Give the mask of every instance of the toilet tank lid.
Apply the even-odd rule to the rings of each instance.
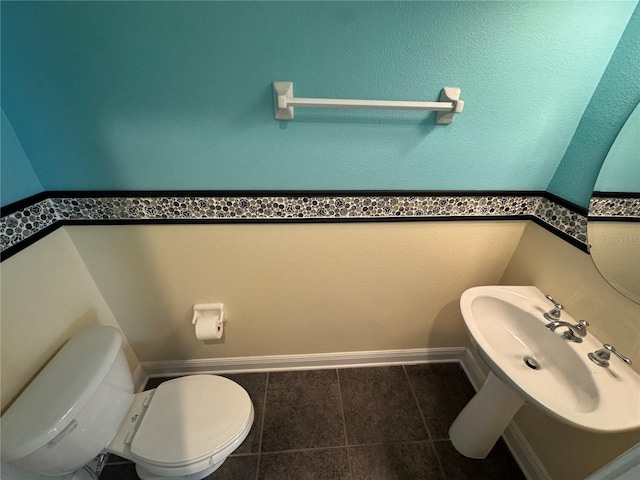
[[[2,460],[9,461],[20,459],[34,452],[52,440],[68,427],[77,414],[88,402],[106,376],[119,352],[122,342],[122,334],[116,328],[105,326],[94,326],[82,331],[71,338],[18,397],[0,419],[1,448]]]

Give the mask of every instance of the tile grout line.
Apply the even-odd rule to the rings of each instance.
[[[439,467],[440,467],[440,471],[443,479],[447,478],[445,470],[439,454],[438,453],[435,443],[435,441],[431,441],[430,443],[430,447],[433,453],[434,454]]]
[[[335,368],[337,383],[339,396],[341,413],[343,422],[343,426],[345,442],[349,471],[349,477],[353,478],[352,466],[351,463],[349,447],[349,441],[347,433],[345,412],[344,409],[343,400],[340,381],[339,374],[339,369]]]
[[[358,444],[351,445],[347,447],[339,445],[335,446],[330,446],[314,447],[295,449],[279,450],[262,453],[266,456],[286,453],[297,453],[326,450],[335,450],[354,447],[369,447],[374,446],[395,445],[412,444],[435,443],[429,440],[399,440],[401,441],[368,443]],[[256,454],[239,454],[235,457],[255,455]],[[447,440],[440,440],[437,442],[444,442]]]
[[[439,455],[435,446],[435,441],[433,436],[427,424],[426,419],[423,412],[419,402],[405,364],[403,364],[402,367],[411,392],[418,409],[429,438],[430,444],[431,449],[434,454],[442,475],[442,478],[445,478],[445,472]]]
[[[263,453],[263,456],[278,455],[282,454],[297,453],[311,452],[315,451],[332,450],[338,450],[348,448],[343,445],[334,445],[332,446],[325,446],[315,447],[301,448],[297,449],[295,448],[283,450],[278,450],[266,452]]]
[[[259,443],[258,448],[258,458],[255,475],[256,480],[258,480],[259,476],[260,467],[262,454],[262,447],[263,437],[265,418],[266,418],[267,396],[269,384],[269,372],[266,372],[266,379],[264,395],[263,401],[262,416],[260,427]]]
[[[418,409],[424,427],[427,433],[429,441],[433,441],[433,437],[427,424],[426,420],[419,402],[408,374],[405,364],[401,364],[402,368],[413,399]]]

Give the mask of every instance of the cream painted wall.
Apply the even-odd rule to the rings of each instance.
[[[2,412],[72,334],[86,327],[98,324],[119,326],[64,229],[59,229],[0,264],[1,293],[0,312],[1,322],[0,335],[1,349],[0,353],[1,369],[1,406]],[[140,363],[127,343],[124,349],[131,368],[135,368]]]
[[[95,322],[120,326],[132,346],[127,355],[132,366],[140,361],[412,348],[469,345],[458,307],[459,295],[470,286],[492,284],[536,285],[562,302],[575,318],[588,319],[591,333],[612,344],[640,364],[640,307],[615,292],[600,276],[588,256],[532,222],[478,221],[470,222],[437,222],[249,225],[83,226],[64,227],[2,263],[2,402],[3,408],[72,333]],[[640,440],[639,432],[603,435],[584,432],[567,426],[525,404],[515,419],[554,480],[582,479]],[[231,316],[222,342],[206,344],[195,339],[190,321],[193,303],[225,301]]]
[[[574,318],[590,321],[589,331],[603,342],[610,343],[634,361],[633,366],[637,372],[640,366],[640,306],[624,297],[607,284],[595,267],[590,257],[537,225],[531,222],[527,227],[520,243],[500,282],[504,285],[535,285],[558,300]],[[615,458],[640,440],[640,431],[612,434],[597,434],[576,429],[551,418],[526,403],[516,416],[515,420],[553,478],[559,480],[581,480]]]
[[[459,295],[469,286],[498,283],[516,247],[527,221],[472,222],[437,222],[238,225],[73,226],[66,229],[131,344],[141,361],[377,350],[468,345],[468,340],[458,307]],[[196,339],[191,322],[193,303],[224,302],[230,313],[223,340],[206,344]]]

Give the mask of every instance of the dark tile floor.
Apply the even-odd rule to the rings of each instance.
[[[461,456],[448,441],[448,426],[475,392],[458,363],[436,364],[224,375],[242,385],[252,398],[255,410],[254,427],[244,442],[208,480],[322,480],[463,479],[524,479],[523,475],[501,439],[485,460],[474,460]],[[121,459],[111,459],[101,476],[101,480],[137,480],[133,465]],[[164,379],[151,379],[146,388],[156,387]]]

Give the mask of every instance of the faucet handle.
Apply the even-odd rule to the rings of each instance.
[[[563,306],[555,301],[552,296],[547,294],[547,295],[544,296],[555,305],[553,306],[558,310],[563,310]]]
[[[587,332],[586,327],[588,327],[590,323],[584,320],[580,320],[576,326],[576,330],[577,329],[581,332],[583,332],[583,336],[586,336]]]
[[[609,344],[604,344],[603,347],[620,358],[622,361],[630,365],[632,362],[630,359],[623,355],[615,349],[616,348]]]
[[[561,317],[561,313],[563,309],[563,306],[555,301],[548,293],[545,297],[554,304],[554,308],[547,312],[543,315],[545,319],[552,321],[559,320]]]

